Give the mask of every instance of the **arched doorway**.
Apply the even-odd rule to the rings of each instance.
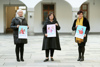
[[[24,13],[24,15],[27,19],[27,8],[22,2],[18,1],[15,1],[18,3],[15,4],[10,2],[12,1],[9,0],[9,2],[8,0],[9,4],[7,4],[4,6],[4,10],[5,14],[4,12],[5,16],[5,33],[12,33],[13,31],[10,27],[11,22],[14,17],[16,16],[16,12],[18,9],[22,9]]]

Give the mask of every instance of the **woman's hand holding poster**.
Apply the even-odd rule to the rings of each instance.
[[[78,25],[76,32],[75,37],[79,38],[84,39],[85,31],[86,31],[86,27],[84,26],[82,26]]]
[[[18,38],[21,39],[27,39],[27,26],[19,26],[18,34]]]
[[[56,25],[54,24],[49,24],[51,25],[47,25],[47,34],[48,36],[46,37],[56,37]]]

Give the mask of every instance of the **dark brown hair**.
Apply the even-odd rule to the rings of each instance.
[[[55,20],[56,19],[54,13],[52,11],[50,14],[49,12],[48,18],[50,21],[49,16],[51,16],[53,13],[53,18],[54,16],[53,20]]]
[[[78,15],[82,13],[83,15],[83,11],[78,11],[77,14]]]

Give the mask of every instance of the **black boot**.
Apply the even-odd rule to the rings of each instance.
[[[19,55],[16,55],[16,58],[17,62],[20,62]]]
[[[44,62],[50,61],[49,60],[49,59],[45,59]]]
[[[79,57],[77,61],[80,61],[81,59],[81,57]]]
[[[81,53],[79,53],[79,57],[77,61],[80,61],[81,59]]]
[[[20,59],[23,63],[24,61],[24,57],[23,59],[24,51],[24,44],[21,44],[20,53]]]
[[[21,56],[20,60],[24,62],[23,56]]]
[[[83,45],[82,50],[82,56],[80,61],[84,61],[84,59],[85,47]]]
[[[21,62],[20,61],[17,57],[17,62]]]
[[[19,56],[19,52],[16,51],[16,59],[19,63],[20,61]]]
[[[21,61],[25,62],[24,61],[23,56],[22,58],[21,56]]]
[[[54,61],[53,57],[52,59],[51,57],[51,61]]]
[[[21,56],[20,60],[23,62],[24,62],[23,55],[22,53]]]
[[[80,60],[80,61],[84,61],[84,56],[82,56]]]
[[[82,49],[81,48],[83,47],[80,46],[78,47],[79,57],[77,61],[80,61],[81,59],[81,55]]]

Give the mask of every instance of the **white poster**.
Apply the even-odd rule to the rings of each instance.
[[[18,38],[21,39],[27,39],[27,26],[19,26],[18,34]]]
[[[46,37],[56,37],[56,25],[54,24],[49,24],[51,25],[47,25],[47,34],[48,36]]]
[[[76,32],[75,37],[83,39],[85,34],[86,28],[87,27],[78,25]]]

